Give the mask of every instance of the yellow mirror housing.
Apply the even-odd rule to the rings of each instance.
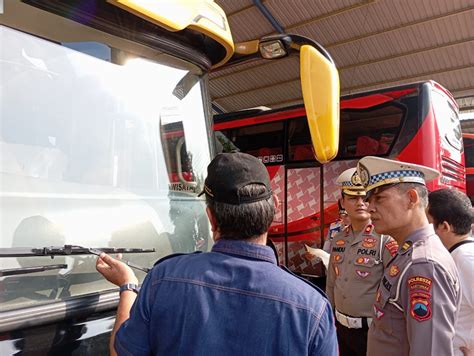
[[[326,163],[333,159],[337,155],[339,142],[339,121],[340,109],[339,105],[340,95],[339,76],[335,65],[313,47],[309,45],[303,45],[300,50],[300,70],[303,98],[309,127],[313,146],[317,160],[321,163]]]
[[[222,9],[212,0],[175,0],[171,1],[155,0],[106,0],[109,2],[149,21],[165,28],[170,31],[178,31],[188,28],[204,34],[219,43],[225,50],[225,56],[219,62],[214,64],[213,68],[220,66],[227,62],[233,54],[234,50],[234,45],[226,15]]]

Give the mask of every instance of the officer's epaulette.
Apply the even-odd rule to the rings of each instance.
[[[369,224],[365,227],[364,231],[364,235],[371,235],[374,228],[374,225],[370,224]]]
[[[176,253],[168,255],[156,261],[153,266],[157,266],[156,265],[165,261],[172,258],[185,255],[190,255],[198,253],[202,253],[202,251],[194,251],[196,252],[188,253]]]
[[[290,274],[304,282],[320,293],[324,298],[328,299],[328,298],[325,292],[317,286],[306,279],[302,277],[298,276],[298,275],[291,271],[286,267],[284,266],[280,266],[280,268]]]

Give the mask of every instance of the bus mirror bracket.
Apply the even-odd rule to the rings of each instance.
[[[299,53],[300,59],[300,76],[302,93],[313,149],[317,160],[321,163],[326,163],[335,158],[338,152],[339,140],[339,118],[340,112],[339,104],[340,92],[339,75],[333,59],[323,46],[311,39],[303,36],[292,34],[278,34],[265,37],[259,40],[248,41],[236,44],[236,50],[234,56],[229,63],[236,64],[243,61],[258,57],[266,59],[279,59],[295,53]]]

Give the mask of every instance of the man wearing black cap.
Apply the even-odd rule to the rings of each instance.
[[[289,355],[337,355],[337,343],[331,307],[323,293],[277,266],[274,251],[265,245],[267,238],[267,231],[273,219],[275,207],[268,174],[264,165],[255,157],[241,153],[220,154],[210,163],[204,189],[208,214],[215,242],[211,252],[173,256],[159,261],[147,276],[139,293],[121,287],[122,292],[113,334],[115,341],[111,348],[111,353],[141,355]],[[137,281],[132,271],[123,263],[104,254],[98,259],[97,269],[111,282],[117,285],[126,285]]]
[[[373,311],[373,321],[369,329],[367,356],[440,355],[446,356],[454,355],[453,340],[455,333],[455,323],[461,298],[458,274],[453,260],[428,221],[425,212],[428,202],[428,193],[425,183],[440,176],[436,170],[419,165],[376,157],[366,156],[358,162],[358,172],[367,194],[370,214],[377,233],[392,235],[400,246],[396,254],[387,266],[377,291]]]

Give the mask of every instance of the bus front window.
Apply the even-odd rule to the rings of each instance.
[[[136,43],[72,22],[66,28],[58,25],[64,19],[38,10],[36,20],[51,29],[63,28],[52,35],[37,37],[32,21],[18,27],[0,25],[0,62],[2,102],[0,109],[0,175],[1,233],[0,248],[25,247],[37,248],[70,245],[94,247],[155,248],[155,253],[125,255],[128,260],[149,268],[158,258],[174,252],[187,252],[207,248],[208,228],[202,201],[198,199],[211,155],[208,129],[210,125],[206,101],[206,77],[197,66]],[[0,309],[4,310],[106,290],[113,287],[95,271],[95,256],[75,256],[43,257],[0,257],[0,270],[65,263],[64,269],[0,278],[2,289]],[[175,191],[181,190],[178,205]],[[184,183],[180,189],[173,183]],[[88,41],[80,44],[81,36]]]

